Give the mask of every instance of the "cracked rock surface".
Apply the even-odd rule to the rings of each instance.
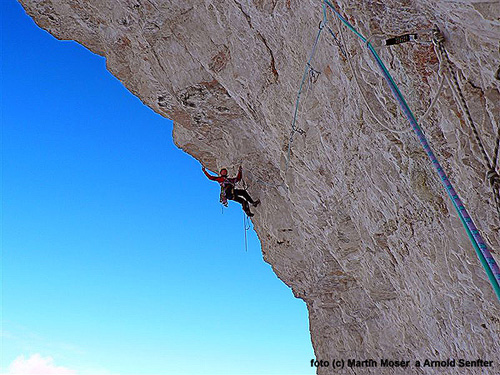
[[[296,94],[322,17],[321,0],[183,0],[20,0],[37,24],[60,39],[73,39],[106,58],[109,71],[154,111],[174,120],[173,138],[177,145],[213,170],[227,165],[233,174],[242,163],[251,195],[262,199],[253,221],[262,245],[263,260],[271,264],[275,273],[308,305],[312,343],[318,359],[346,358],[435,359],[459,358],[493,360],[500,366],[500,305],[449,199],[417,139],[409,127],[365,47],[351,33],[328,14],[328,26],[345,44],[356,74],[332,37],[323,31],[312,65],[320,73],[316,83],[306,83],[301,98],[296,126],[305,132],[294,136],[288,169],[286,159]],[[333,3],[361,33],[376,40],[379,35],[399,35],[411,31],[424,31],[437,25],[445,36],[445,45],[486,148],[491,158],[500,121],[500,80],[496,78],[500,64],[500,2],[476,0],[390,0],[382,1],[340,0]],[[447,85],[423,127],[436,154],[499,262],[499,221],[485,176],[486,169],[474,137]],[[432,45],[424,42],[380,48],[380,54],[417,117],[423,115],[437,89],[439,64]],[[409,369],[386,368],[384,374],[414,373],[434,374],[435,368]],[[383,127],[371,116],[360,95],[361,90]],[[348,370],[352,373],[381,373],[381,368]],[[463,369],[447,368],[449,374],[463,373]],[[331,368],[319,368],[318,374],[330,373]],[[476,367],[468,373],[484,373]]]

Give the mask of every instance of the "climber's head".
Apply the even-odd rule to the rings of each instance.
[[[220,175],[224,177],[227,177],[228,172],[226,168],[222,168],[220,171]]]

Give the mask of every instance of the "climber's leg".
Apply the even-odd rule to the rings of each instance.
[[[254,216],[254,215],[250,210],[249,206],[248,201],[244,199],[236,193],[235,193],[235,196],[231,199],[241,204],[244,211],[249,217]],[[236,189],[235,189],[235,192],[238,190]]]
[[[249,202],[255,207],[259,205],[260,204],[260,200],[258,199],[254,201],[250,196],[246,190],[240,189],[235,189],[235,195],[240,196],[244,198]]]
[[[255,206],[257,206],[260,202],[260,200],[254,201],[250,196],[246,190],[240,189],[235,189],[234,192],[236,196],[238,196],[242,197]]]

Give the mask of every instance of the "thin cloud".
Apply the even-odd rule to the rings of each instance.
[[[75,371],[64,367],[55,365],[52,357],[42,357],[39,353],[31,355],[28,359],[23,355],[18,357],[10,364],[7,375],[78,375]]]

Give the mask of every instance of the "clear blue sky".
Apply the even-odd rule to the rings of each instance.
[[[175,147],[171,139],[172,122],[156,114],[128,92],[105,68],[105,60],[73,42],[61,42],[37,27],[15,0],[2,0],[1,107],[2,119],[2,353],[0,373],[8,373],[13,361],[23,355],[27,359],[36,354],[78,374],[314,374],[309,361],[313,357],[306,308],[276,276],[262,257],[255,233],[250,233],[248,253],[244,248],[243,217],[239,206],[233,203],[221,214],[217,184],[204,178],[198,162]]]

